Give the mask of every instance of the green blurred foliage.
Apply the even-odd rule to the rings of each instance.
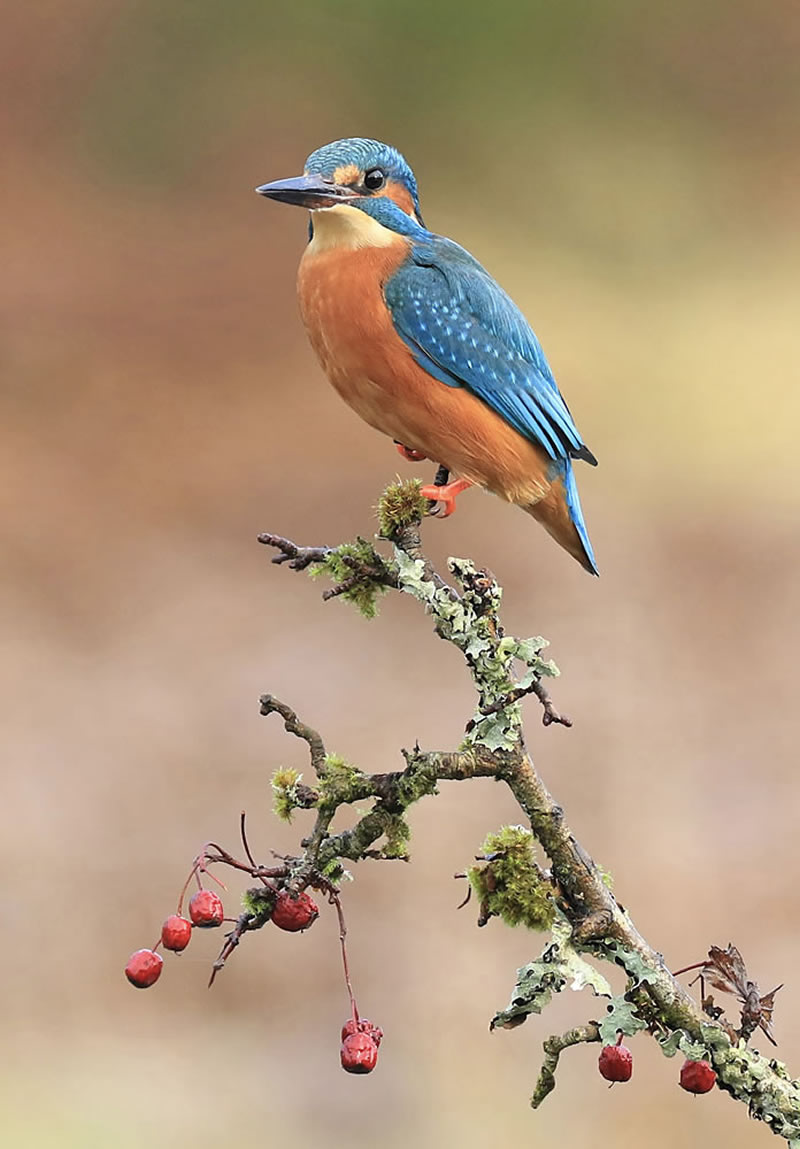
[[[605,0],[604,4],[502,1],[496,3],[414,0],[394,4],[381,0],[312,0],[296,5],[237,0],[221,6],[216,0],[142,0],[122,6],[111,26],[85,108],[88,135],[103,165],[124,175],[154,176],[169,182],[201,160],[211,141],[254,108],[271,128],[298,126],[304,118],[329,117],[333,131],[410,139],[483,187],[504,188],[519,163],[523,173],[538,172],[562,121],[578,121],[584,133],[625,129],[684,137],[684,144],[768,148],[800,127],[800,78],[796,67],[797,9],[785,0],[766,7],[749,0],[734,5],[683,2],[667,5],[644,5],[633,0]]]

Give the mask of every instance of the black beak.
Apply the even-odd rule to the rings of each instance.
[[[311,210],[335,206],[339,204],[351,202],[359,198],[359,194],[350,188],[338,185],[318,175],[303,175],[303,176],[279,180],[259,186],[255,189],[257,193],[280,202],[304,207]]]

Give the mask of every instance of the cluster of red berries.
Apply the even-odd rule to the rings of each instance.
[[[616,1044],[603,1046],[598,1061],[599,1071],[602,1077],[612,1083],[630,1081],[633,1070],[633,1057],[631,1052],[622,1042],[623,1033],[620,1033]],[[716,1081],[716,1072],[706,1060],[697,1061],[686,1059],[681,1069],[679,1083],[684,1090],[696,1094],[708,1093],[713,1087]]]
[[[225,917],[223,904],[217,893],[200,888],[189,901],[187,918],[181,913],[185,888],[180,898],[177,912],[164,921],[159,939],[152,949],[141,949],[132,954],[125,968],[128,981],[137,988],[149,988],[160,978],[164,960],[157,951],[160,946],[177,954],[185,950],[191,940],[193,928],[218,928],[225,921],[236,921]],[[328,885],[327,890],[338,912],[345,979],[353,1015],[342,1028],[340,1058],[343,1070],[355,1074],[368,1074],[375,1068],[383,1032],[379,1027],[359,1016],[350,981],[345,944],[346,930],[337,891]],[[319,916],[318,906],[306,890],[294,895],[284,889],[276,891],[270,917],[273,924],[286,932],[298,932],[309,928]],[[211,982],[238,941],[242,928],[241,920],[227,937],[226,944],[213,968]],[[197,859],[186,884],[194,877],[199,881],[198,870],[206,867]]]
[[[159,979],[163,966],[163,959],[157,951],[159,946],[176,953],[182,952],[190,942],[193,928],[212,928],[221,926],[225,919],[223,903],[217,894],[207,889],[199,889],[189,901],[189,919],[184,918],[180,911],[164,920],[159,940],[152,949],[141,949],[132,954],[125,968],[125,973],[130,983],[137,988],[149,988]],[[282,890],[277,896],[271,919],[274,924],[285,931],[296,932],[308,928],[316,919],[319,913],[317,905],[305,891],[294,897]]]

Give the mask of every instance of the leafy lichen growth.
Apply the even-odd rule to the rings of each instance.
[[[540,1013],[551,1000],[554,993],[560,993],[569,980],[568,972],[564,968],[558,942],[553,942],[546,947],[540,958],[521,967],[517,972],[516,982],[507,1008],[496,1013],[490,1023],[490,1031],[496,1028],[513,1029],[523,1023],[531,1013]]]
[[[544,659],[540,657],[541,652],[549,646],[549,641],[540,636],[536,636],[526,639],[517,639],[509,636],[501,640],[500,647],[510,653],[528,667],[528,672],[520,681],[519,686],[529,686],[535,677],[556,677],[560,676],[560,670],[553,660]]]
[[[485,864],[471,867],[468,871],[469,880],[481,903],[481,917],[499,916],[509,926],[523,925],[532,930],[546,930],[553,926],[555,915],[554,890],[552,884],[536,863],[533,852],[533,834],[522,826],[504,826],[500,831],[488,835],[480,852],[486,860]]]
[[[637,1015],[635,1003],[630,1002],[623,996],[612,996],[606,1008],[606,1015],[599,1024],[600,1036],[604,1044],[613,1044],[619,1032],[625,1035],[632,1035],[646,1028],[646,1022]]]
[[[572,944],[572,928],[564,916],[556,913],[552,930],[552,938],[539,958],[518,970],[516,983],[508,1007],[496,1013],[489,1027],[514,1028],[524,1022],[531,1013],[540,1013],[554,993],[558,993],[570,982],[574,991],[589,986],[597,996],[611,997],[611,988],[601,973],[581,956]]]
[[[313,579],[327,574],[338,586],[345,582],[350,584],[339,596],[354,605],[364,617],[370,620],[377,616],[377,598],[387,592],[388,586],[381,580],[387,570],[384,561],[371,544],[359,536],[354,542],[344,543],[329,552],[323,560],[311,568],[309,572]]]
[[[275,770],[271,780],[274,797],[273,806],[275,814],[283,821],[291,822],[294,810],[298,807],[297,785],[303,776],[291,767],[281,767]]]
[[[389,539],[394,538],[400,531],[416,522],[420,522],[428,510],[428,502],[420,493],[422,483],[418,478],[390,484],[380,497],[377,508],[377,514],[381,537]]]

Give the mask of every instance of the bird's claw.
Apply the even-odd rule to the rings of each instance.
[[[440,514],[445,518],[450,516],[455,510],[455,501],[458,494],[473,485],[470,480],[461,478],[442,485],[425,485],[420,488],[420,495],[432,502],[434,506],[431,510],[430,514]],[[438,512],[437,503],[443,507],[442,511]]]

